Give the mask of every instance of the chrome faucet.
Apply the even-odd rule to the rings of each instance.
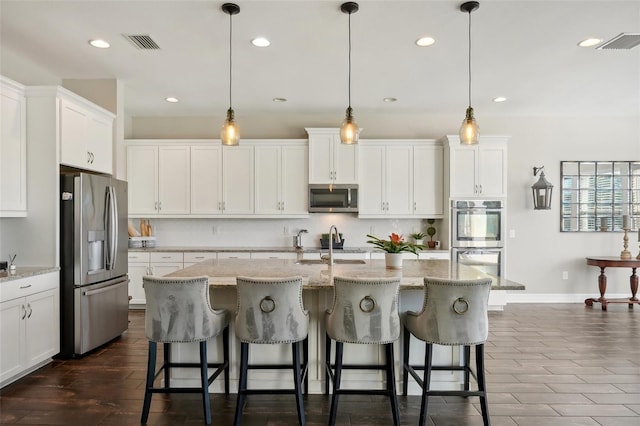
[[[304,248],[303,247],[302,242],[302,238],[301,234],[303,233],[307,233],[309,231],[306,229],[300,229],[295,238],[295,243],[294,241],[295,247],[295,248],[300,249]]]
[[[329,253],[328,257],[324,256],[320,257],[324,260],[327,260],[327,262],[330,268],[333,266],[334,259],[333,256],[333,243],[334,241],[339,244],[341,240],[339,233],[336,226],[335,225],[331,225],[329,232]],[[335,238],[333,238],[332,231],[335,231]]]

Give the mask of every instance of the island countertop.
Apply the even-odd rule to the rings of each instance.
[[[453,264],[448,260],[433,259],[425,260],[412,260],[404,259],[402,270],[393,270],[385,269],[385,260],[368,260],[361,264],[334,264],[331,270],[327,264],[301,264],[292,259],[222,259],[218,260],[208,260],[169,274],[166,277],[187,277],[208,276],[210,287],[227,287],[236,285],[236,277],[241,276],[270,278],[298,276],[302,277],[305,288],[324,288],[333,287],[333,276],[359,277],[363,278],[378,277],[400,277],[402,289],[422,288],[424,277],[430,276],[442,278],[475,279],[488,276],[483,273],[471,267],[465,265]],[[525,285],[502,278],[492,276],[493,281],[492,290],[525,290]]]

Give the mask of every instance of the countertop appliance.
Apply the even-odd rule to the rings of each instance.
[[[477,200],[452,200],[451,207],[452,232],[451,239],[451,258],[453,262],[470,266],[490,275],[497,276],[504,276],[504,254],[505,222],[506,214],[503,200]]]
[[[351,185],[347,184],[309,184],[309,213],[316,213],[321,212],[328,213],[347,213],[358,212],[358,184]]]
[[[128,258],[127,205],[128,201],[127,182],[100,175],[84,173],[63,173],[60,178],[61,198],[60,204],[61,216],[60,250],[61,260],[61,349],[60,356],[68,358],[82,355],[122,334],[128,327]]]

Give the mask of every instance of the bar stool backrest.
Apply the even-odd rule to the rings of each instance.
[[[203,341],[219,335],[228,323],[229,319],[226,311],[212,309],[209,297],[209,285],[207,276],[191,278],[168,278],[148,276],[143,276],[143,282],[146,298],[145,329],[147,338],[151,341],[167,343],[194,342]]]
[[[309,315],[304,308],[302,298],[302,277],[274,278],[261,278],[237,277],[237,309],[235,319],[235,333],[239,340],[246,343],[290,343],[304,340],[308,335]]]
[[[406,320],[415,320],[417,326],[411,330],[420,339],[430,343],[445,345],[472,345],[484,343],[488,336],[488,299],[492,281],[491,278],[472,280],[461,280],[424,277],[425,291],[423,310],[413,319],[410,314]]]
[[[396,341],[400,334],[400,320],[398,310],[398,297],[400,278],[356,278],[334,277],[334,298],[332,308],[327,311],[326,326],[329,337],[337,342],[350,343],[384,344]]]

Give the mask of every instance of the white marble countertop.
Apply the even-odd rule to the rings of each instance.
[[[328,253],[329,249],[323,249],[319,247],[303,247],[301,250],[294,247],[271,247],[267,246],[259,247],[224,247],[202,246],[163,246],[161,247],[139,248],[129,248],[129,252],[266,252],[303,253]],[[334,253],[370,253],[375,252],[384,253],[384,252],[371,246],[365,247],[346,247],[342,249],[334,249]],[[420,253],[448,253],[448,250],[427,249]]]
[[[305,288],[325,288],[333,286],[333,276],[364,277],[401,277],[401,289],[423,288],[423,277],[430,276],[448,278],[473,279],[485,277],[483,273],[469,266],[454,264],[453,269],[449,260],[404,260],[402,270],[393,270],[385,269],[385,260],[368,260],[361,264],[334,264],[331,270],[327,264],[298,264],[296,260],[274,259],[224,259],[220,260],[208,260],[167,275],[169,277],[185,277],[208,276],[211,287],[223,287],[236,286],[236,276],[263,277],[269,278],[298,276],[302,277]],[[492,290],[525,290],[525,285],[502,278],[492,277],[493,281]]]
[[[14,270],[0,271],[0,283],[2,282],[25,278],[32,276],[53,272],[59,271],[59,267],[53,267],[49,266],[41,267],[19,266]]]

